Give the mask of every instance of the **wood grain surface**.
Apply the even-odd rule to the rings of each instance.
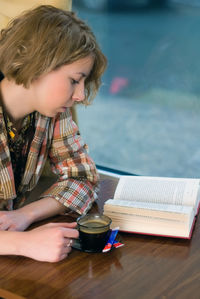
[[[51,299],[78,298],[82,299],[133,298],[181,298],[191,299],[200,298],[199,292],[200,286],[200,226],[199,219],[197,219],[192,239],[188,240],[120,233],[120,238],[124,242],[125,246],[111,251],[107,253],[86,253],[74,249],[66,260],[56,263],[52,263],[38,262],[27,258],[14,256],[0,256],[0,288],[14,293],[19,296],[27,298],[46,298]],[[102,211],[104,201],[113,196],[117,181],[109,178],[103,177],[101,183],[101,187],[99,203],[95,204],[92,211]],[[74,221],[75,214],[71,217],[67,216],[61,216],[50,219],[47,221]],[[41,191],[48,183],[43,181]]]

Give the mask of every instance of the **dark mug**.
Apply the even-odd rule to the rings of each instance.
[[[82,250],[88,252],[102,252],[103,249],[108,240],[110,233],[110,225],[112,221],[109,217],[104,215],[98,214],[91,214],[83,216],[82,216],[77,219],[77,223],[79,232],[79,236],[80,244]]]

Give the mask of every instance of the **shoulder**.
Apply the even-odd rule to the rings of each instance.
[[[66,108],[68,109],[64,112],[60,113],[58,113],[55,119],[56,124],[57,123],[60,123],[62,125],[66,125],[70,126],[74,124],[74,123],[72,119],[72,114],[70,108]]]
[[[76,133],[78,129],[77,125],[75,123],[72,119],[72,114],[70,108],[66,110],[66,112],[59,113],[56,117],[55,121],[54,130],[54,135],[57,136],[63,136],[76,134]]]
[[[55,136],[59,137],[74,134],[76,133],[78,129],[76,124],[75,123],[72,119],[72,114],[70,108],[65,111],[67,112],[58,113],[55,118],[54,116],[53,118],[49,117],[43,115],[38,112],[36,112],[35,117],[36,124],[34,125],[37,127],[41,130],[46,130],[50,131],[54,134],[54,138]]]
[[[65,112],[59,113],[58,113],[56,117],[56,121],[64,121],[62,120],[72,121],[72,116],[71,109],[69,108],[67,108]]]

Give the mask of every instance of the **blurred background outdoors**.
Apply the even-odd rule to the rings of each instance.
[[[78,116],[80,131],[90,150],[90,154],[97,164],[107,167],[142,175],[182,177],[200,177],[200,0],[73,0],[73,10],[91,26],[103,51],[108,59],[108,68],[103,77],[103,84],[98,95],[92,105],[87,107],[78,106]]]

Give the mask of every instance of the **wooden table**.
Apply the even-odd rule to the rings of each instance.
[[[120,233],[125,246],[111,251],[107,253],[85,253],[74,249],[66,260],[56,263],[37,262],[28,258],[11,256],[0,257],[0,288],[4,289],[26,298],[53,299],[53,298],[60,299],[68,298],[81,299],[133,298],[143,298],[147,299],[156,298],[187,298],[191,299],[200,298],[200,223],[198,218],[197,220],[192,239],[186,240]],[[108,179],[104,177],[101,183],[100,201],[98,205],[94,205],[93,210],[97,210],[102,211],[103,203],[105,200],[112,196],[116,185],[116,180]],[[63,220],[63,216],[52,219],[56,221]],[[72,219],[64,217],[66,221]]]

